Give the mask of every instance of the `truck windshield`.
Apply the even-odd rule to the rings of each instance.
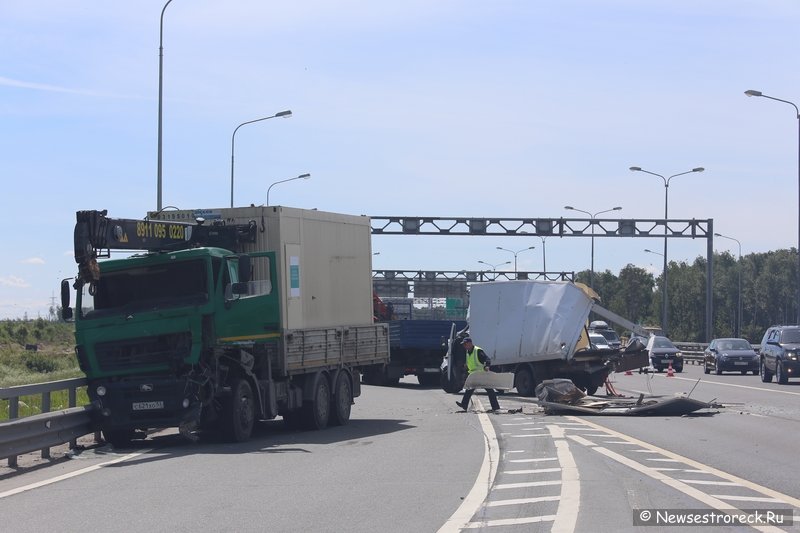
[[[208,283],[206,265],[203,260],[191,260],[103,273],[101,264],[101,273],[93,300],[93,309],[85,313],[85,318],[93,318],[119,312],[125,312],[173,307],[185,305],[200,305],[208,301]]]

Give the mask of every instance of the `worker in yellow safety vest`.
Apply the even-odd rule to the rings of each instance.
[[[478,372],[489,371],[491,362],[484,350],[479,347],[474,345],[470,337],[465,337],[461,342],[466,351],[466,364],[468,373],[471,374]],[[461,402],[455,402],[463,411],[467,410],[471,396],[474,392],[474,389],[466,389]],[[491,406],[491,411],[496,411],[500,409],[496,393],[493,389],[486,389]]]

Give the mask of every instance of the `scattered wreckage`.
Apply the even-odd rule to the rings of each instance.
[[[638,398],[611,397],[607,399],[589,398],[568,379],[553,379],[544,381],[536,387],[537,402],[544,410],[545,414],[552,415],[574,414],[616,416],[681,416],[691,414],[703,409],[718,409],[723,405],[713,402],[706,402],[690,398],[689,396],[677,396],[669,398],[655,398],[645,399],[644,394],[640,394]]]

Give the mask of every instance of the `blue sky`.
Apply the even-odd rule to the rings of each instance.
[[[670,185],[670,218],[714,219],[714,230],[741,240],[744,254],[797,246],[798,122],[791,106],[743,94],[748,88],[800,104],[797,29],[800,24],[800,4],[793,1],[422,1],[390,2],[297,0],[291,3],[238,0],[223,2],[174,0],[165,11],[164,39],[163,204],[185,209],[229,206],[231,133],[238,124],[291,108],[294,116],[244,126],[236,135],[235,204],[263,204],[270,183],[310,171],[312,179],[278,185],[271,190],[271,204],[377,216],[577,217],[563,205],[594,212],[621,205],[623,218],[663,218],[664,186],[659,178],[627,170],[631,165],[669,176],[702,165],[707,171],[675,178]],[[46,315],[60,280],[77,272],[71,254],[75,210],[108,209],[111,216],[138,218],[156,206],[159,17],[164,1],[110,2],[32,0],[6,3],[0,10],[0,163],[3,177],[0,282],[0,318]],[[541,240],[534,237],[434,237],[380,236],[373,239],[375,269],[480,269],[479,260],[497,264],[514,258],[494,248],[537,248],[519,254],[519,270],[541,270]],[[642,249],[660,250],[664,240],[656,239],[596,239],[595,269],[616,271],[630,263],[660,272],[661,259]],[[590,239],[547,239],[547,270],[574,271],[590,268]],[[669,259],[691,261],[705,253],[705,240],[671,240]],[[736,243],[717,239],[715,249],[736,251]]]

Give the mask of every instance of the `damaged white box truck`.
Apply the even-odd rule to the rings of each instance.
[[[589,394],[594,394],[612,372],[641,368],[648,365],[647,352],[639,340],[617,349],[591,344],[588,329],[588,316],[593,312],[613,323],[633,331],[642,330],[638,326],[598,305],[596,294],[586,286],[577,283],[529,280],[474,283],[470,288],[468,329],[451,335],[447,353],[442,364],[442,386],[448,392],[458,392],[463,387],[466,376],[464,367],[465,353],[459,340],[468,334],[475,344],[483,349],[492,361],[491,371],[514,374],[514,385],[520,395],[533,397],[537,384],[546,379],[567,378]]]

